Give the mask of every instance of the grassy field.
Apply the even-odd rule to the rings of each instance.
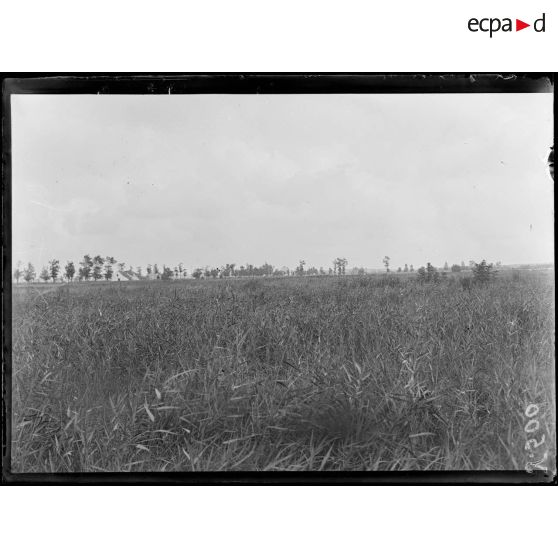
[[[554,363],[554,285],[552,273],[502,274],[490,285],[467,288],[452,277],[434,285],[388,277],[365,277],[194,281],[121,284],[77,284],[69,286],[13,287],[13,351],[12,468],[13,472],[293,470],[523,470],[530,458],[524,446],[529,438],[545,441],[533,450],[535,462],[548,452],[547,466],[555,468]]]

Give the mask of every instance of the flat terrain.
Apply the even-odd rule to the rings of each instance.
[[[416,279],[381,276],[152,282],[13,287],[12,468],[14,472],[288,470],[524,470],[527,462],[540,460],[548,451],[547,466],[555,453],[554,378],[554,281],[552,273],[503,273],[487,285],[468,285],[451,276],[436,284],[420,284]],[[536,440],[527,451],[524,446],[530,437]]]

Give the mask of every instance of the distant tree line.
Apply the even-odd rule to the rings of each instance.
[[[501,262],[497,262],[495,266],[493,263],[488,264],[484,259],[479,263],[470,260],[468,268],[456,264],[452,265],[451,270],[454,273],[458,273],[466,269],[470,269],[473,274],[473,282],[477,284],[485,284],[492,280],[501,266]],[[418,269],[418,278],[421,283],[435,283],[448,274],[450,268],[446,261],[441,274],[429,261],[426,266],[423,266]]]
[[[132,274],[141,279],[149,279],[167,280],[188,278],[188,272],[181,262],[173,268],[163,265],[161,269],[157,263],[146,265],[146,276],[141,267],[132,268],[110,256],[104,257],[99,255],[93,256],[86,254],[77,265],[72,261],[67,261],[62,272],[59,260],[52,260],[40,272],[38,278],[46,282],[51,280],[55,283],[59,278],[71,282],[75,280],[82,281],[88,281],[111,280],[115,275],[115,265],[120,274]],[[306,260],[300,260],[298,266],[293,270],[287,267],[277,268],[266,262],[260,266],[249,264],[238,266],[234,263],[228,263],[220,267],[199,267],[194,269],[191,274],[193,279],[210,278],[242,277],[287,276],[338,275],[345,275],[348,259],[339,257],[333,261],[333,268],[328,269],[313,267],[306,268]],[[35,268],[30,261],[24,268],[22,262],[18,262],[14,271],[14,279],[18,284],[21,278],[28,283],[36,280],[37,276]],[[359,268],[358,273],[364,273],[364,268]]]
[[[166,265],[159,267],[157,263],[146,265],[146,276],[141,267],[132,268],[110,256],[103,257],[99,255],[93,256],[86,254],[79,263],[77,268],[73,261],[68,261],[62,270],[59,260],[55,259],[49,261],[47,266],[43,267],[38,275],[39,279],[45,282],[51,281],[56,282],[59,278],[71,283],[76,279],[80,281],[110,281],[115,275],[115,265],[120,274],[134,275],[140,279],[155,279],[162,280],[183,279],[188,277],[188,273],[182,262],[172,268]],[[292,270],[287,267],[277,268],[266,262],[259,266],[248,264],[238,266],[234,263],[228,263],[220,267],[196,267],[190,275],[195,279],[203,279],[235,277],[304,276],[318,276],[322,275],[346,276],[348,261],[345,257],[336,257],[332,263],[332,267],[326,269],[312,266],[307,268],[305,260],[300,260],[298,265]],[[448,273],[459,273],[465,270],[472,270],[476,281],[486,282],[501,264],[487,264],[485,260],[478,264],[471,260],[467,267],[464,262],[450,266],[446,261],[440,273],[430,262],[418,269],[417,274],[419,281],[427,283],[435,282]],[[24,268],[22,262],[18,262],[13,275],[18,284],[22,278],[27,284],[37,279],[37,273],[31,261]],[[415,273],[414,265],[405,263],[404,268],[398,267],[397,273]],[[391,272],[389,256],[385,256],[382,261],[387,274]],[[364,275],[367,271],[361,267],[353,267],[350,274]]]

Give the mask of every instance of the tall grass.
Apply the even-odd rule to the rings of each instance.
[[[544,432],[549,456],[555,455],[554,376],[554,290],[552,277],[526,273],[518,277],[501,277],[487,286],[464,288],[459,282],[447,280],[434,285],[370,277],[275,279],[232,281],[222,280],[66,286],[44,293],[28,288],[14,288],[13,319],[13,413],[12,468],[14,472],[126,471],[319,470],[482,470],[523,469],[527,461],[524,409],[530,404],[539,405],[540,436]]]

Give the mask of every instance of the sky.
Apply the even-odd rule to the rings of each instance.
[[[185,264],[186,269],[230,263],[295,267],[302,258],[311,266],[330,268],[335,257],[346,257],[349,267],[381,268],[383,256],[390,256],[392,269],[407,263],[415,266],[485,260],[507,264],[553,262],[553,184],[544,165],[553,136],[552,94],[409,94],[397,95],[12,95],[12,259],[42,267],[51,259],[79,262],[84,254],[109,256],[133,266]]]

